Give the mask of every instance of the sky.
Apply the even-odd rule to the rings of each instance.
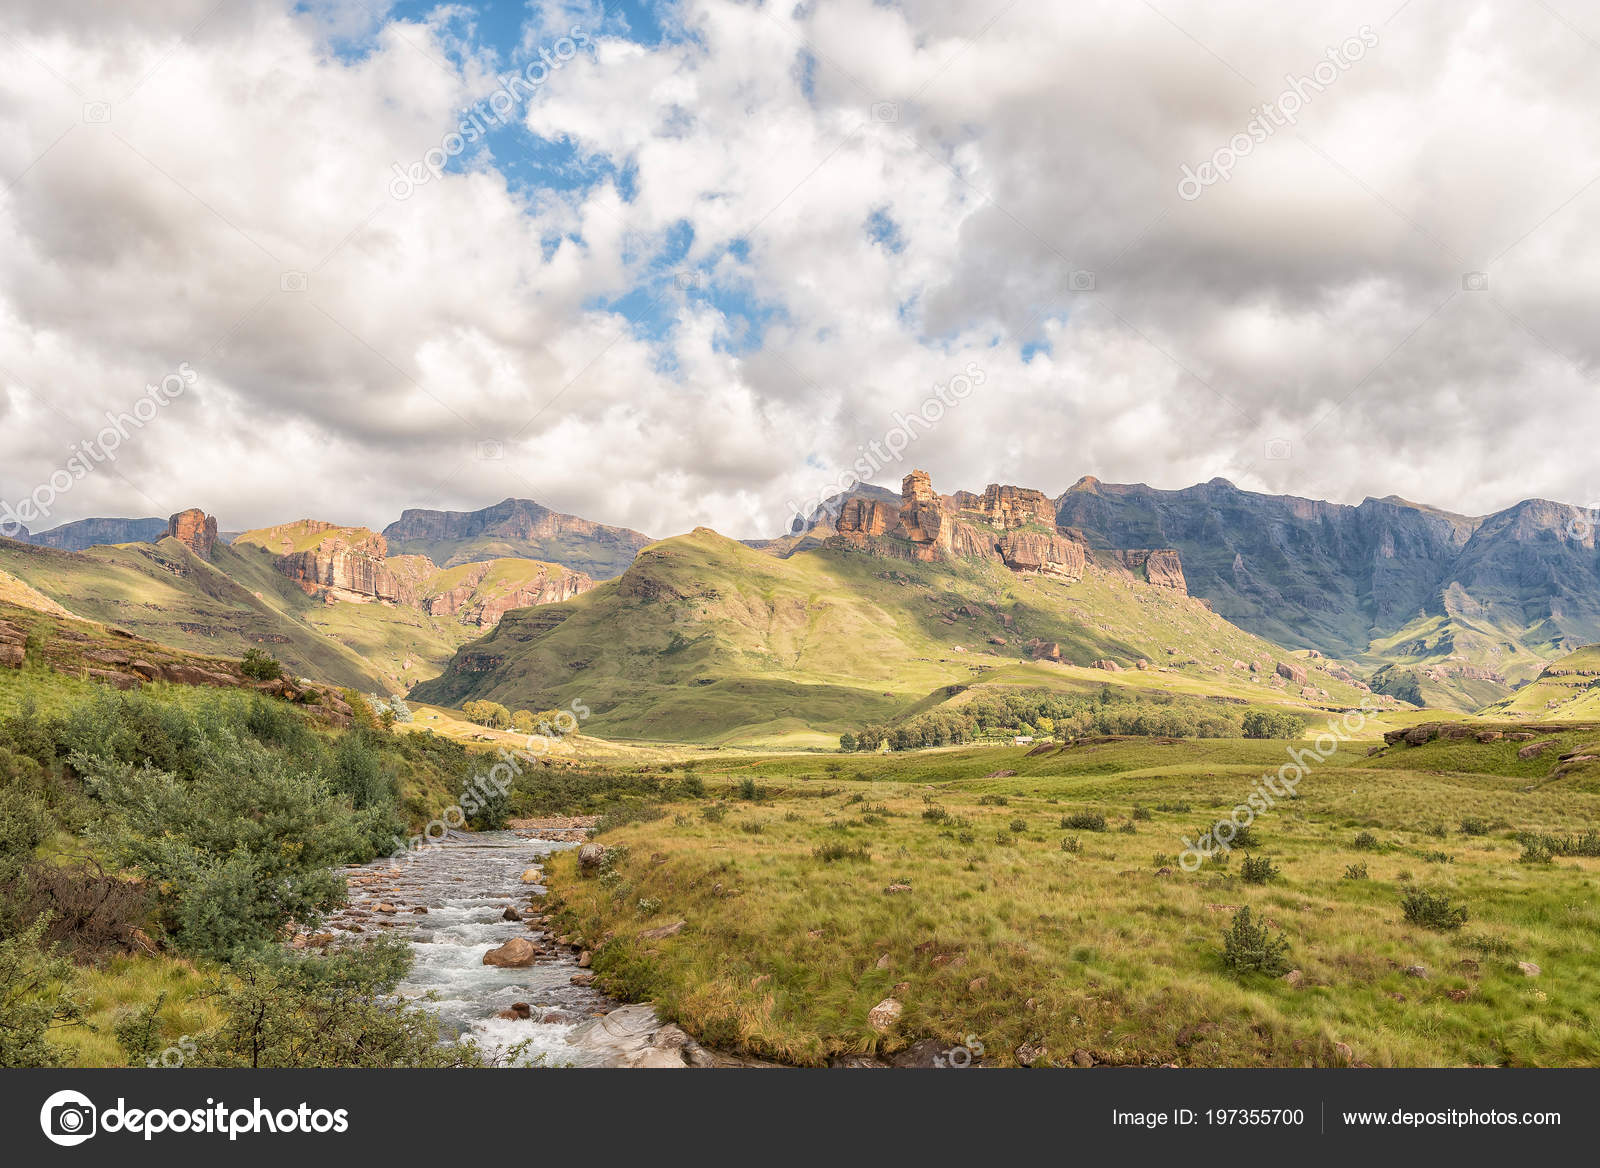
[[[308,517],[382,528],[409,507],[472,509],[512,496],[661,537],[704,524],[737,537],[769,537],[856,475],[892,487],[915,466],[945,492],[1004,481],[1058,494],[1084,475],[1174,489],[1222,476],[1247,489],[1348,502],[1392,494],[1475,515],[1533,496],[1600,506],[1594,307],[1600,288],[1600,14],[1575,0],[1338,2],[855,0],[435,4],[378,0],[8,0],[0,14],[0,522],[18,513],[34,531],[89,516],[160,516],[199,505],[233,530]]]

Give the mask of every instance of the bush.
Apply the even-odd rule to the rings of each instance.
[[[195,777],[187,780],[165,771],[78,754],[71,761],[106,808],[108,817],[90,832],[118,863],[171,890],[167,924],[183,950],[226,960],[238,947],[273,941],[291,923],[309,925],[345,900],[345,885],[335,866],[371,854],[360,820],[330,790],[325,780],[254,742],[242,743],[230,737],[218,741]]]
[[[333,951],[325,956],[293,956],[275,948],[236,964],[209,987],[207,996],[226,1015],[221,1026],[198,1037],[186,1066],[274,1068],[313,1067],[339,1068],[484,1066],[488,1060],[472,1040],[441,1044],[441,1026],[435,1015],[393,996],[410,965],[410,948],[396,938],[383,938],[365,945]],[[154,1026],[134,1024],[118,1027],[118,1038],[131,1043],[129,1062],[139,1063],[155,1052],[139,1048],[160,1041]]]
[[[263,681],[275,680],[283,676],[283,667],[276,659],[262,649],[252,647],[245,652],[240,665],[241,673],[254,680]]]
[[[852,847],[842,842],[834,842],[814,847],[812,857],[826,863],[830,863],[843,861],[862,862],[870,861],[870,851],[864,846]]]
[[[924,820],[937,823],[941,823],[949,819],[949,813],[943,806],[933,805],[925,808],[921,815]]]
[[[1539,841],[1532,840],[1523,842],[1523,851],[1519,858],[1519,863],[1534,865],[1548,865],[1553,863],[1554,855],[1547,846]]]
[[[1027,826],[1026,821],[1021,818],[1014,818],[1009,825],[1011,831],[1018,834],[1025,833]]]
[[[1246,854],[1240,869],[1240,876],[1246,883],[1265,884],[1280,875],[1280,870],[1272,864],[1270,857],[1256,858]]]
[[[1014,844],[1015,840],[1013,836],[1007,832],[1003,831],[997,831],[995,838],[995,844],[1002,846],[1008,846]]]
[[[1007,806],[1009,801],[1005,795],[989,794],[981,795],[978,801],[979,805],[992,806]]]
[[[1281,931],[1273,937],[1264,922],[1258,923],[1252,919],[1251,909],[1246,905],[1235,914],[1230,929],[1223,933],[1222,961],[1225,968],[1237,974],[1261,973],[1271,976],[1280,976],[1289,970],[1287,957],[1289,946]]]
[[[47,922],[42,918],[20,932],[0,939],[0,1067],[15,1068],[57,1067],[67,1064],[68,1051],[47,1041],[50,1030],[80,1022],[83,1012],[72,992],[73,967],[41,943]]]
[[[1066,853],[1073,854],[1080,854],[1082,849],[1080,840],[1076,837],[1069,836],[1064,838],[1061,845],[1061,850]]]
[[[411,723],[414,719],[413,713],[401,695],[392,695],[389,701],[389,707],[395,721],[401,723]]]
[[[1402,893],[1401,903],[1405,920],[1414,925],[1444,931],[1462,928],[1468,919],[1468,911],[1465,905],[1452,905],[1447,894],[1423,889],[1413,889]]]
[[[1347,865],[1342,879],[1355,881],[1368,880],[1368,868],[1365,862]]]
[[[1460,821],[1460,830],[1462,834],[1470,836],[1480,836],[1485,835],[1490,831],[1490,826],[1487,821],[1467,816]]]
[[[1063,816],[1060,821],[1060,827],[1065,830],[1075,830],[1095,832],[1105,832],[1107,828],[1107,822],[1103,814],[1092,812],[1080,812]]]
[[[1352,845],[1356,850],[1365,851],[1378,851],[1381,845],[1376,835],[1369,831],[1362,831],[1355,838]]]
[[[1131,819],[1135,821],[1148,820],[1152,818],[1150,811],[1136,804],[1132,809],[1131,815]]]

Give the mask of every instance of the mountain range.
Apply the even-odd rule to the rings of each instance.
[[[1084,478],[1058,496],[1003,484],[941,496],[923,472],[912,473],[899,494],[867,483],[827,501],[777,539],[734,542],[705,529],[664,542],[513,498],[475,512],[409,509],[381,532],[311,518],[245,532],[223,532],[200,510],[158,519],[90,519],[0,544],[0,571],[71,612],[189,652],[237,656],[248,645],[267,645],[296,671],[336,683],[451,702],[479,697],[551,705],[584,689],[616,732],[679,738],[666,724],[692,706],[708,731],[735,734],[770,697],[769,730],[837,723],[847,705],[890,717],[963,678],[951,665],[950,627],[975,632],[1009,614],[1014,622],[959,650],[1069,669],[1174,657],[1278,662],[1290,654],[1403,702],[1468,711],[1507,701],[1559,657],[1600,639],[1600,554],[1587,510],[1534,499],[1489,516],[1469,517],[1392,497],[1348,505],[1244,491],[1221,479],[1174,492]],[[1166,626],[1132,619],[1179,604],[1214,615]],[[1223,645],[1213,633],[1233,629],[1262,643]],[[856,647],[869,645],[883,669],[856,660]],[[1137,585],[1137,611],[1115,582]],[[704,713],[734,695],[725,714]]]

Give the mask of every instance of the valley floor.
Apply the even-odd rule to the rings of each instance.
[[[812,1066],[860,1054],[894,1055],[920,1039],[982,1053],[985,1064],[1245,1066],[1596,1065],[1600,1057],[1600,857],[1525,855],[1518,833],[1544,833],[1570,845],[1600,822],[1600,769],[1556,761],[1600,738],[1592,726],[1542,733],[1551,746],[1527,760],[1522,742],[1461,740],[1380,749],[1364,739],[1311,766],[1295,801],[1280,801],[1256,819],[1253,858],[1268,858],[1278,874],[1261,885],[1243,879],[1245,851],[1185,872],[1178,854],[1307,742],[1104,740],[1067,747],[939,750],[887,756],[729,758],[677,764],[703,782],[705,794],[619,817],[597,837],[610,851],[599,876],[581,877],[574,855],[559,858],[551,876],[562,928],[593,948],[598,984],[622,999],[649,1000],[706,1044]],[[1289,976],[1231,973],[1222,965],[1222,934],[1246,905],[1288,942]],[[1463,927],[1436,931],[1405,920],[1402,894],[1434,890],[1469,913]]]

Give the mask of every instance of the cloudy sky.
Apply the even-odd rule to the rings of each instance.
[[[1576,0],[1330,2],[862,0],[447,4],[346,0],[8,0],[0,20],[0,494],[8,504],[38,491],[51,513],[34,530],[92,515],[158,515],[199,504],[234,529],[309,515],[382,527],[407,506],[473,508],[513,495],[660,536],[705,523],[736,536],[769,535],[930,399],[954,402],[875,475],[889,485],[917,465],[944,491],[1004,480],[1058,493],[1083,475],[1176,488],[1222,475],[1247,488],[1350,501],[1390,493],[1476,514],[1534,495],[1587,504],[1600,497],[1594,308],[1600,289],[1600,13]],[[183,390],[147,398],[172,373]]]

